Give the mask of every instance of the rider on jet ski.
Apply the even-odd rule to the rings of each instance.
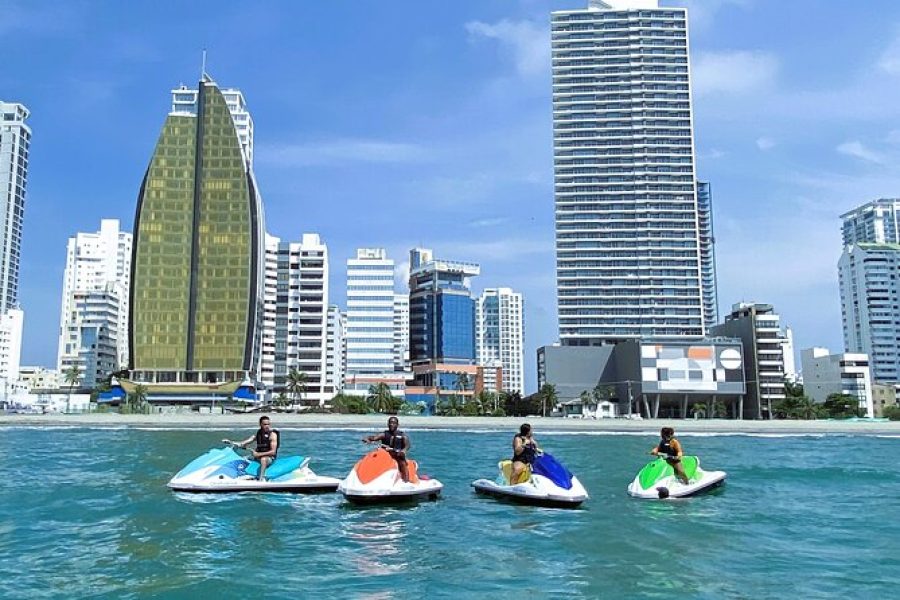
[[[651,450],[651,454],[665,458],[666,462],[673,467],[676,477],[685,485],[689,485],[689,480],[686,475],[681,460],[683,454],[683,450],[678,440],[674,438],[674,429],[670,427],[663,427],[661,430],[661,440],[659,444]]]
[[[227,439],[223,439],[223,443],[245,448],[250,443],[256,441],[256,450],[252,452],[252,460],[260,462],[260,466],[258,478],[259,481],[264,481],[266,469],[276,460],[279,443],[279,435],[278,430],[272,429],[270,420],[268,416],[261,416],[259,420],[260,427],[254,435],[242,441],[237,443]]]
[[[391,416],[388,420],[388,429],[382,433],[361,438],[364,443],[380,442],[394,459],[397,463],[399,472],[403,481],[408,483],[408,467],[406,457],[406,453],[411,446],[409,438],[406,434],[398,429],[399,425],[399,419],[395,416]]]
[[[525,470],[527,465],[533,464],[536,454],[540,449],[536,441],[533,437],[530,424],[525,423],[521,425],[519,434],[515,435],[513,441],[513,447],[514,453],[512,459],[512,470],[510,482],[517,482],[519,477]]]

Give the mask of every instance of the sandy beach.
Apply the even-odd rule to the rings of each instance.
[[[408,429],[516,430],[523,421],[529,421],[539,432],[639,432],[656,433],[663,425],[671,425],[681,434],[701,433],[820,434],[900,435],[900,422],[820,420],[814,421],[765,421],[704,419],[696,420],[638,420],[616,419],[594,420],[532,417],[425,417],[401,416],[401,426]],[[243,429],[255,427],[260,414],[204,414],[192,413],[137,415],[123,415],[111,413],[94,413],[90,414],[0,415],[0,427],[31,427],[35,426],[56,427],[120,427],[210,429]],[[271,413],[275,427],[295,428],[376,429],[384,426],[387,415],[290,414]]]

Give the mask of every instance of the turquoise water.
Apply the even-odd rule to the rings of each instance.
[[[495,476],[497,459],[507,456],[511,433],[411,431],[413,451],[423,470],[445,483],[443,499],[411,508],[351,508],[336,494],[313,496],[267,495],[195,496],[170,493],[164,484],[175,471],[223,437],[239,437],[248,431],[174,431],[6,428],[0,432],[0,448],[6,458],[6,476],[0,490],[0,597],[218,597],[453,598],[634,597],[662,598],[893,597],[900,575],[900,475],[895,464],[900,439],[840,436],[814,437],[680,436],[687,452],[700,454],[704,468],[729,471],[728,485],[706,496],[665,502],[632,500],[624,493],[656,439],[651,435],[536,435],[543,445],[578,475],[592,496],[579,511],[513,506],[475,496],[468,485],[474,478]],[[286,450],[314,456],[313,467],[319,474],[343,476],[364,450],[357,431],[283,430]]]

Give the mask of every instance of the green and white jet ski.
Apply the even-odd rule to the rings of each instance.
[[[727,474],[723,471],[704,471],[699,467],[700,462],[697,456],[683,456],[681,460],[686,474],[689,480],[688,484],[684,484],[676,478],[673,467],[663,458],[657,458],[650,462],[642,468],[628,488],[629,495],[639,498],[650,499],[681,498],[698,494],[723,484]]]

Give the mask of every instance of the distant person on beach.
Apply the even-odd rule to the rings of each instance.
[[[268,416],[261,416],[259,420],[259,429],[254,435],[240,442],[234,442],[228,439],[223,440],[224,443],[244,448],[252,442],[256,441],[256,448],[252,453],[252,460],[260,462],[260,466],[258,480],[264,481],[267,467],[276,460],[279,443],[279,432],[271,427],[271,422]]]
[[[520,426],[519,434],[515,435],[513,439],[513,447],[512,470],[510,482],[517,482],[518,479],[525,470],[527,465],[533,464],[536,455],[540,450],[539,446],[534,438],[530,424],[526,423]]]
[[[409,482],[406,453],[411,446],[409,437],[403,432],[399,430],[399,419],[395,416],[391,416],[388,420],[388,429],[379,434],[363,437],[362,441],[366,443],[380,442],[394,459],[396,461],[401,478],[405,482]]]
[[[670,427],[663,427],[661,430],[661,440],[658,445],[651,450],[651,454],[665,458],[666,462],[673,467],[676,477],[685,485],[689,485],[689,480],[686,475],[682,462],[683,452],[682,446],[674,436],[674,429]]]

